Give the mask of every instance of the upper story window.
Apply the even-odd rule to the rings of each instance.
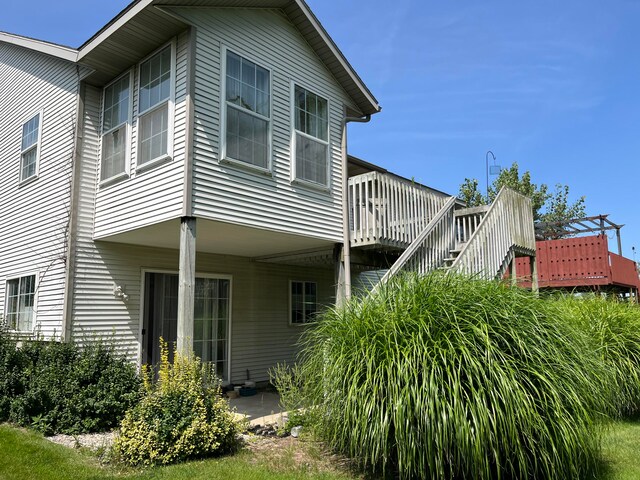
[[[7,280],[6,288],[6,297],[5,320],[6,324],[11,330],[22,331],[32,331],[33,327],[35,299],[36,281],[35,274]]]
[[[328,130],[328,100],[321,97],[295,84],[294,89],[294,151],[295,155],[294,164],[295,179],[301,180],[328,187],[329,163],[328,159],[329,153]]]
[[[168,46],[140,64],[138,119],[138,151],[137,164],[141,165],[168,156],[170,147],[169,128],[169,107],[172,90],[172,47]]]
[[[41,111],[23,124],[22,129],[21,152],[20,175],[20,182],[37,176],[37,169],[39,157],[41,121]]]
[[[227,51],[226,58],[226,88],[225,97],[226,111],[225,158],[239,161],[265,170],[269,170],[269,138],[271,113],[270,109],[270,71],[234,53]]]
[[[290,305],[291,309],[290,316],[290,323],[294,325],[302,325],[313,321],[318,310],[317,295],[317,284],[314,282],[290,281]]]
[[[105,88],[104,93],[102,127],[102,144],[101,177],[103,181],[117,176],[126,172],[126,158],[128,139],[128,132],[130,117],[130,74],[126,74]]]

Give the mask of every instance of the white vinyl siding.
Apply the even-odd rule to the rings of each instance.
[[[245,58],[226,49],[225,99],[224,103],[226,108],[225,117],[223,124],[226,131],[221,135],[225,138],[223,158],[244,163],[265,171],[269,171],[270,157],[270,71]]]
[[[195,8],[176,8],[176,12],[185,17],[197,27],[195,95],[194,168],[193,208],[195,216],[275,231],[313,237],[334,242],[342,242],[342,157],[341,152],[343,105],[353,103],[298,31],[280,11],[267,9]],[[230,51],[268,69],[270,73],[271,105],[271,163],[268,175],[259,175],[223,161],[225,109],[226,51]],[[328,101],[328,145],[327,188],[311,188],[292,181],[292,82],[303,86]]]
[[[171,155],[153,159],[143,164],[139,163],[139,152],[141,145],[142,125],[138,113],[163,111],[165,103],[159,101],[166,95],[166,89],[152,87],[140,89],[138,72],[140,68],[135,68],[136,72],[133,76],[132,101],[131,138],[127,141],[130,152],[127,158],[127,168],[130,176],[123,181],[112,182],[104,186],[100,185],[95,202],[95,214],[94,234],[95,238],[105,238],[109,236],[178,217],[182,214],[186,128],[186,82],[187,34],[182,34],[166,48],[175,52],[171,73],[172,81],[169,105],[168,139],[167,145]],[[141,91],[145,92],[145,99],[138,98]]]
[[[96,195],[95,174],[98,163],[99,134],[95,127],[100,121],[100,90],[88,86],[86,97],[85,133],[82,145],[82,161],[79,179],[80,204],[78,212],[77,245],[75,258],[76,268],[73,283],[73,338],[81,344],[101,339],[113,343],[119,351],[134,361],[139,361],[141,353],[143,306],[142,284],[145,271],[177,272],[180,253],[176,250],[152,248],[93,240],[92,218]],[[330,304],[335,298],[334,273],[332,269],[313,269],[257,262],[249,258],[227,255],[214,255],[198,251],[196,258],[196,276],[231,277],[233,294],[231,309],[232,324],[230,333],[231,381],[238,383],[245,381],[248,373],[251,379],[258,382],[269,381],[268,369],[278,363],[295,361],[296,346],[301,330],[289,325],[289,283],[292,278],[301,278],[318,283],[318,304]],[[129,297],[126,301],[114,295],[114,285],[120,285]],[[180,229],[176,221],[176,232]]]
[[[102,140],[101,171],[100,180],[105,181],[126,174],[126,166],[128,147],[130,136],[129,132],[131,111],[131,74],[127,73],[105,88],[103,93]]]
[[[61,337],[65,283],[66,237],[69,223],[70,183],[73,158],[74,132],[78,82],[78,76],[85,73],[83,66],[78,70],[72,63],[16,46],[0,42],[0,147],[3,159],[0,163],[0,266],[0,314],[5,314],[7,280],[40,272],[36,275],[37,293],[37,308],[33,316],[32,330],[42,338]],[[37,181],[20,182],[23,126],[40,111],[37,171]]]
[[[138,136],[139,140],[138,151],[138,164],[141,165],[162,159],[170,155],[170,102],[172,87],[173,57],[171,44],[140,64],[139,71],[139,88],[138,92],[139,100]]]
[[[40,147],[40,137],[42,114],[38,113],[31,118],[25,123],[22,126],[20,173],[20,180],[21,182],[37,177],[37,170]]]
[[[95,200],[95,174],[98,163],[99,134],[94,129],[100,118],[100,90],[88,86],[86,98],[85,133],[82,146],[82,164],[79,179],[80,204],[78,214],[77,246],[75,258],[76,264],[73,287],[73,339],[81,343],[102,339],[114,343],[117,349],[134,361],[139,361],[142,335],[143,298],[142,283],[145,271],[177,272],[179,252],[175,250],[153,248],[101,241],[96,243],[92,238],[92,218]],[[269,381],[268,369],[278,363],[294,362],[300,329],[289,325],[289,281],[293,278],[304,278],[317,283],[319,304],[329,304],[335,300],[334,271],[330,269],[313,269],[257,262],[249,258],[227,255],[214,255],[198,251],[196,258],[197,276],[232,277],[233,298],[231,308],[232,325],[230,335],[231,381],[238,383],[247,379],[247,370],[251,379],[258,382]],[[114,285],[120,285],[129,297],[126,301],[114,295]],[[176,233],[179,227],[176,221]]]
[[[31,332],[33,329],[35,312],[36,278],[34,274],[7,280],[6,291],[5,324],[10,330],[22,332]]]
[[[329,164],[328,151],[329,147],[328,134],[328,101],[324,98],[309,91],[295,84],[293,90],[293,140],[294,146],[292,150],[295,156],[293,161],[294,169],[294,179],[303,181],[322,186],[328,186]]]

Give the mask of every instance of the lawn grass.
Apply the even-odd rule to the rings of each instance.
[[[640,479],[640,463],[638,456],[640,449],[640,420],[634,421],[617,421],[612,424],[604,436],[602,454],[604,471],[603,480],[635,480]]]
[[[37,433],[0,424],[0,480],[26,479],[63,480],[71,479],[84,480],[120,479],[124,480],[187,479],[192,480],[234,478],[252,480],[272,479],[277,480],[313,479],[318,480],[349,480],[360,478],[347,473],[325,472],[296,463],[295,452],[289,451],[277,456],[277,460],[267,460],[273,456],[244,453],[231,457],[191,462],[173,466],[152,468],[140,471],[124,471],[109,467],[101,467],[94,456],[51,443]],[[640,421],[614,421],[604,434],[602,454],[603,474],[600,480],[636,480],[640,478],[640,463],[637,456],[640,451]]]
[[[190,462],[173,466],[150,468],[142,470],[120,470],[113,467],[102,467],[95,456],[55,444],[50,442],[37,433],[0,424],[0,476],[0,480],[26,479],[61,480],[94,480],[121,479],[125,480],[186,479],[191,480],[208,479],[287,480],[305,479],[320,480],[348,480],[356,478],[347,473],[324,471],[304,463],[295,462],[294,451],[278,456],[276,461],[270,460],[271,455],[258,455],[246,452],[229,457]]]

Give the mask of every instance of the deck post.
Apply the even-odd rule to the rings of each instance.
[[[511,285],[513,286],[517,286],[517,276],[516,259],[515,255],[514,255],[510,263],[510,275]]]
[[[539,291],[538,274],[536,256],[530,256],[531,273],[532,275],[531,283],[532,291],[537,293]]]
[[[189,354],[192,350],[192,343],[194,327],[195,270],[196,242],[196,218],[192,217],[181,217],[180,226],[180,243],[179,266],[178,301],[177,326],[177,351],[181,354]]]
[[[334,247],[335,282],[336,288],[336,304],[338,307],[344,304],[346,299],[345,284],[345,268],[343,255],[344,249],[343,244],[336,243]]]

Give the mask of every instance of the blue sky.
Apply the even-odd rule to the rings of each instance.
[[[439,189],[455,194],[465,177],[477,177],[485,188],[485,152],[493,151],[504,168],[518,161],[521,171],[530,170],[535,183],[569,184],[573,198],[585,194],[588,215],[609,213],[611,221],[626,225],[622,230],[624,254],[632,258],[631,246],[640,249],[640,218],[637,213],[639,183],[637,176],[640,154],[640,28],[640,2],[631,0],[594,1],[582,0],[519,2],[508,1],[360,0],[307,0],[309,5],[384,108],[368,125],[350,125],[349,150],[352,154]],[[129,1],[32,0],[3,5],[0,30],[78,47],[125,6]],[[610,249],[615,251],[615,241],[610,234]]]

